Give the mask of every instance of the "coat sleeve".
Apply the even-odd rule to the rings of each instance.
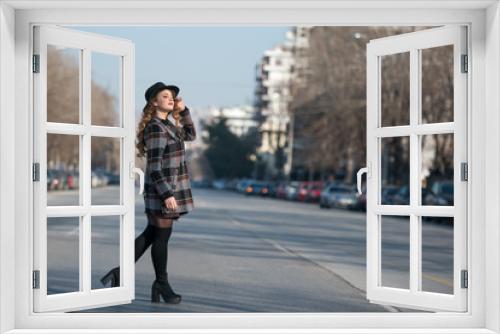
[[[169,197],[173,196],[174,192],[169,182],[167,177],[162,170],[162,163],[163,153],[167,143],[167,139],[161,128],[158,124],[152,124],[150,123],[144,133],[145,144],[147,149],[147,160],[148,168],[152,182],[154,185],[161,199],[164,200]]]
[[[193,122],[189,110],[186,106],[185,109],[179,113],[180,117],[180,123],[182,124],[182,128],[180,132],[181,136],[181,138],[185,141],[194,141],[196,138],[196,130]]]

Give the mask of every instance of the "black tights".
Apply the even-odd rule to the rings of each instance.
[[[172,231],[172,227],[159,227],[148,224],[144,230],[135,240],[135,261],[137,261],[144,253],[151,244],[151,256],[155,272],[156,278],[166,278],[167,271],[168,243]]]

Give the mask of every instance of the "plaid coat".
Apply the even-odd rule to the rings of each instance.
[[[175,218],[187,213],[194,208],[194,204],[191,191],[191,187],[187,164],[185,158],[185,148],[184,141],[193,141],[196,137],[196,131],[190,115],[190,110],[186,107],[180,114],[180,122],[181,126],[178,127],[167,119],[164,120],[154,115],[144,130],[144,137],[146,149],[147,161],[143,194],[145,205],[145,212],[164,217]],[[173,211],[166,208],[163,200],[173,195],[177,202],[177,210]]]

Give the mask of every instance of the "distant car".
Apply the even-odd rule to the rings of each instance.
[[[232,190],[236,190],[236,188],[238,181],[237,179],[233,179],[226,181],[225,188],[225,189]]]
[[[279,183],[276,187],[275,197],[278,198],[282,199],[286,199],[286,195],[287,183],[285,182],[281,182],[283,183]]]
[[[268,196],[271,197],[276,197],[278,183],[276,182],[271,182],[269,183],[268,184]]]
[[[105,174],[108,178],[108,184],[115,185],[119,185],[120,181],[120,176],[119,174],[109,173],[109,172]]]
[[[447,205],[447,200],[444,198],[435,194],[433,191],[427,188],[421,188],[421,201],[422,205],[436,205],[440,206]],[[381,203],[383,204],[396,205],[410,205],[410,200],[409,187],[406,185],[401,187],[397,193],[392,197],[392,202]]]
[[[358,198],[356,190],[353,186],[347,186],[347,185],[343,187],[339,187],[337,191],[335,191],[331,199],[331,203],[333,207],[338,208],[352,209],[356,209],[358,205]]]
[[[356,194],[353,187],[345,184],[340,184],[336,183],[327,187],[321,192],[319,205],[323,208],[342,207],[355,207],[357,204],[357,199]]]
[[[237,192],[245,193],[247,187],[250,182],[252,182],[252,180],[248,179],[243,179],[238,181],[235,188]]]
[[[225,189],[226,181],[223,179],[217,179],[212,182],[212,187],[215,189]]]
[[[67,173],[67,185],[68,189],[78,189],[79,185],[79,178],[78,171],[71,171]]]
[[[322,182],[320,181],[304,181],[300,182],[297,189],[297,193],[296,200],[303,202],[316,201],[320,200],[319,199],[322,188]]]
[[[101,185],[101,181],[98,174],[97,173],[93,171],[92,173],[91,171],[91,187],[97,187]]]
[[[47,189],[50,190],[60,190],[67,189],[67,179],[66,174],[63,170],[55,169],[48,169],[47,172]]]
[[[454,205],[454,184],[452,180],[446,180],[444,181],[437,181],[432,184],[431,189],[433,193],[442,198],[446,201],[446,205],[450,205],[450,206]]]
[[[255,195],[268,196],[269,192],[269,186],[267,182],[261,181],[253,181],[248,184],[245,193],[247,195]]]
[[[393,204],[394,200],[394,195],[395,197],[398,193],[400,189],[399,187],[392,185],[384,185],[386,186],[382,186],[381,195],[382,198],[381,201],[382,204]]]
[[[57,185],[59,184],[59,180],[57,180],[56,174],[54,170],[52,169],[48,169],[47,172],[47,189],[48,191],[57,189]]]
[[[286,188],[286,199],[290,200],[294,200],[296,199],[298,190],[299,182],[295,181],[293,181],[289,183]]]
[[[410,204],[410,200],[409,187],[405,185],[406,186],[399,187],[397,193],[392,196],[391,198],[391,202],[386,203],[382,203],[382,204],[395,205],[408,205]]]
[[[308,189],[308,183],[304,181],[298,184],[295,200],[304,202],[307,196]]]
[[[317,182],[312,182],[309,184],[308,191],[306,198],[307,203],[308,202],[315,202],[315,203],[319,202],[320,198],[321,191],[323,190],[324,186],[323,182],[319,181],[315,181]]]
[[[192,180],[191,183],[192,187],[195,188],[211,188],[211,182],[208,180]]]

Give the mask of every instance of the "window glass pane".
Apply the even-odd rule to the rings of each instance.
[[[396,205],[409,205],[410,201],[409,194],[409,161],[410,155],[409,136],[403,137],[395,137],[381,138],[381,192],[380,201],[382,205],[387,204]]]
[[[454,138],[453,134],[437,134],[435,135],[425,135],[421,136],[421,159],[422,163],[421,168],[421,205],[437,205],[454,206],[454,169],[453,162]]]
[[[47,122],[80,123],[80,75],[81,49],[54,46],[49,44],[47,47]]]
[[[117,205],[121,204],[120,191],[120,144],[121,138],[99,137],[91,137],[91,163],[92,167],[91,178],[91,204],[94,205],[112,204]]]
[[[409,289],[410,239],[410,234],[409,226],[410,220],[408,216],[380,216],[381,230],[381,286]]]
[[[80,217],[52,217],[47,219],[47,295],[79,291],[79,221]]]
[[[453,49],[453,45],[448,45],[421,50],[421,92],[422,96],[421,105],[421,123],[453,122],[454,92]]]
[[[453,245],[454,238],[453,217],[421,217],[422,227],[422,290],[424,291],[453,294],[453,270],[454,266],[453,259],[453,254],[454,250]]]
[[[121,106],[121,56],[99,53],[99,52],[92,52],[91,95],[91,125],[112,126],[121,126],[120,116]]]
[[[80,155],[79,157],[80,136],[76,135],[54,134],[49,133],[47,136],[47,206],[74,205],[79,205],[79,163]]]
[[[381,56],[381,127],[390,126],[409,125],[410,104],[410,95],[409,91],[410,87],[410,52],[406,52],[396,54]]]
[[[119,266],[120,262],[120,216],[91,216],[91,247],[92,257],[91,261],[92,265],[92,289],[108,288],[111,287],[112,282],[108,283],[108,281],[104,287],[99,279],[107,274],[112,269]]]

